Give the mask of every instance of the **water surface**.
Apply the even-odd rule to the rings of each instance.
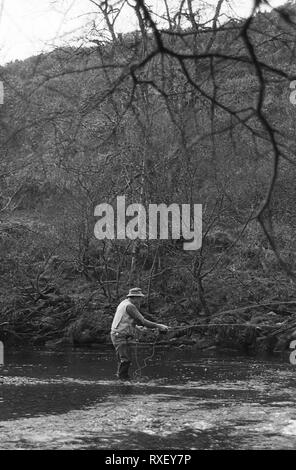
[[[287,359],[269,359],[261,360],[233,355],[201,355],[195,352],[165,349],[157,349],[145,368],[137,372],[134,383],[124,384],[116,381],[114,373],[116,367],[113,350],[98,351],[68,351],[64,352],[36,351],[22,352],[6,351],[5,364],[0,370],[0,449],[189,449],[296,449],[295,368]],[[138,348],[134,371],[152,354],[152,348]]]

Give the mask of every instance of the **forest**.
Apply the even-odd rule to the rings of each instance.
[[[296,78],[296,5],[292,1],[277,9],[259,9],[268,2],[256,1],[250,17],[239,19],[222,15],[223,0],[204,18],[193,0],[181,1],[173,8],[164,0],[165,12],[160,19],[144,0],[132,3],[139,26],[137,30],[121,34],[116,31],[116,18],[126,2],[92,2],[100,18],[77,42],[1,66],[0,77],[4,87],[4,100],[0,107],[0,339],[6,343],[53,347],[68,345],[92,347],[109,342],[109,331],[116,306],[132,286],[140,286],[147,296],[143,310],[151,320],[162,321],[178,331],[158,340],[195,348],[220,347],[239,348],[248,351],[279,351],[287,349],[296,329],[296,263],[295,154],[296,106],[293,102],[293,82]],[[182,239],[98,240],[94,234],[96,206],[101,203],[115,205],[117,196],[125,196],[128,204],[202,204],[203,218],[202,247],[194,251],[183,250]],[[147,333],[143,340],[150,341],[155,333]]]

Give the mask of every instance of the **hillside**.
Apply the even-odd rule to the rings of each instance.
[[[4,342],[31,343],[41,346],[57,340],[67,344],[84,345],[105,343],[116,305],[132,285],[138,285],[148,294],[144,312],[174,327],[195,324],[189,342],[193,345],[221,345],[253,350],[261,348],[259,338],[272,331],[293,325],[296,309],[295,282],[295,136],[296,108],[289,99],[291,78],[296,77],[295,54],[295,7],[290,2],[283,10],[256,14],[246,35],[246,21],[227,21],[215,31],[189,28],[175,32],[162,30],[160,51],[153,29],[144,36],[137,32],[119,36],[112,41],[94,41],[85,48],[58,48],[50,53],[11,63],[1,68],[0,73],[5,89],[5,98],[0,110],[0,305],[0,332]],[[103,202],[115,204],[117,196],[126,195],[126,203],[157,204],[203,204],[203,245],[199,251],[185,251],[177,240],[97,240],[94,235],[94,207]],[[286,349],[292,336],[291,330],[267,339],[262,349]]]

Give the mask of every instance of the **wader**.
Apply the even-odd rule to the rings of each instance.
[[[128,373],[131,363],[131,346],[128,337],[124,337],[118,334],[111,333],[111,339],[116,352],[116,355],[118,363],[117,373],[117,377],[122,380],[130,380]]]
[[[131,304],[130,299],[126,299],[118,305],[113,321],[111,328],[111,339],[115,349],[118,363],[117,376],[119,378],[122,380],[129,380],[128,372],[131,364],[131,348],[130,341],[135,335],[135,320],[129,316],[126,310],[127,306]]]

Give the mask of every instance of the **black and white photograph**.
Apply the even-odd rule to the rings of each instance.
[[[97,451],[98,466],[136,468],[166,465],[196,467],[201,451],[296,450],[296,0],[0,0],[0,451]]]

